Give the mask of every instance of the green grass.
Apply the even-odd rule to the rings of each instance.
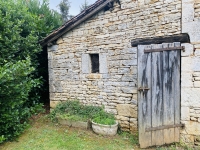
[[[30,126],[16,141],[10,142],[5,143],[0,145],[0,150],[138,150],[138,136],[130,134],[126,132],[120,132],[122,134],[111,137],[97,135],[90,130],[83,130],[75,128],[71,128],[53,123],[47,119],[47,116],[43,116],[32,120],[32,122]],[[149,150],[192,150],[195,148],[180,144],[172,144],[167,146],[155,147],[150,148]]]
[[[20,136],[17,141],[9,142],[5,143],[2,145],[0,145],[0,150],[130,150],[135,149],[134,146],[137,147],[135,141],[136,138],[131,135],[127,133],[124,133],[120,135],[117,135],[113,137],[107,137],[94,134],[92,131],[88,130],[81,130],[76,128],[72,128],[56,125],[47,120],[45,116],[35,120],[34,121],[30,127],[25,132],[25,133]]]

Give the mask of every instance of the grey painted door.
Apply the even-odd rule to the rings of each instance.
[[[179,127],[181,126],[180,121],[180,50],[176,50],[176,48],[180,47],[180,43],[164,43],[166,44],[142,45],[138,45],[138,106],[139,114],[138,112],[139,134],[139,142],[141,148],[145,148],[150,146],[167,144],[175,142],[179,142]],[[150,52],[144,52],[147,50]]]

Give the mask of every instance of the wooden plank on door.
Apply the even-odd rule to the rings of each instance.
[[[171,57],[173,56],[174,52],[172,51],[164,51],[163,54],[163,74],[164,72],[163,79],[163,92],[164,110],[164,114],[163,118],[164,120],[163,125],[173,125],[174,123],[174,101],[173,94],[174,96],[173,89],[174,91],[173,84],[173,61]],[[171,129],[165,129],[164,132],[164,141],[166,144],[170,144],[170,143],[174,142],[174,128],[169,128]],[[166,43],[162,45],[165,48],[170,47],[174,47],[174,44],[172,43]]]
[[[138,91],[138,97],[139,101],[138,106],[138,113],[139,133],[139,140],[140,146],[141,148],[145,148],[151,146],[151,138],[152,140],[151,132],[145,132],[145,129],[151,127],[151,91],[149,90],[141,90],[143,91]],[[145,47],[147,49],[150,47],[146,46],[140,45],[138,47],[138,88],[142,87],[145,88],[151,87],[151,53],[145,53],[144,55],[144,51]]]
[[[181,54],[180,53],[182,52],[175,50],[174,53],[174,61],[175,59],[174,66],[174,71],[173,75],[174,79],[174,85],[173,83],[174,89],[174,101],[175,117],[175,124],[180,124],[180,91],[181,93],[180,88],[180,58]],[[180,142],[180,128],[178,127],[177,126],[174,130],[175,133],[174,138],[174,142]],[[179,47],[180,46],[180,42],[176,42],[175,44],[174,42],[175,47]]]
[[[152,127],[158,127],[163,125],[163,86],[163,79],[162,81],[163,73],[163,62],[162,53],[164,52],[152,52],[152,91]],[[164,143],[163,130],[159,130],[155,131],[152,131],[152,145],[163,145]],[[162,48],[162,44],[154,44],[156,45],[152,45],[152,49],[157,49]]]

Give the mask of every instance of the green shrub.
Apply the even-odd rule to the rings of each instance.
[[[31,110],[35,106],[29,107],[27,104],[29,93],[31,91],[32,87],[37,86],[38,82],[38,80],[34,80],[28,77],[34,69],[31,65],[30,59],[26,59],[28,60],[19,61],[16,63],[8,63],[6,64],[2,67],[0,67],[0,119],[0,135],[4,137],[0,139],[2,140],[1,141],[9,139],[13,139],[13,137],[17,136],[23,131],[27,124],[27,118],[31,116]]]
[[[11,140],[22,132],[27,125],[27,121],[29,117],[37,111],[41,109],[41,105],[38,102],[40,97],[39,92],[41,85],[41,72],[45,69],[41,67],[41,62],[39,64],[38,57],[42,50],[38,41],[40,40],[55,28],[55,26],[59,26],[58,16],[61,16],[56,13],[53,13],[48,7],[48,0],[1,0],[0,5],[0,142],[7,140]],[[43,60],[45,58],[40,57],[40,60]],[[39,5],[39,2],[42,2],[42,5]],[[42,90],[44,91],[44,87]]]
[[[94,115],[95,114],[103,110],[103,108],[102,107],[92,106],[88,106],[81,104],[80,103],[78,100],[75,100],[71,101],[67,101],[59,103],[56,107],[51,113],[50,116],[53,121],[56,117],[58,115],[68,114],[68,116],[78,116],[84,119],[88,119],[93,117]]]
[[[110,114],[104,111],[103,107],[93,106],[89,106],[81,104],[78,100],[73,100],[75,101],[67,101],[59,103],[53,111],[51,112],[50,117],[53,121],[56,121],[56,117],[58,116],[62,118],[66,118],[70,120],[84,120],[93,119],[95,122],[100,123],[111,125],[111,124],[115,124],[115,119],[113,114]]]

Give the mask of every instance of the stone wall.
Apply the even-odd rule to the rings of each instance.
[[[199,19],[200,17],[200,4],[198,0],[194,1],[194,8],[195,16],[194,14],[195,19]]]
[[[80,25],[57,40],[57,46],[50,47],[48,51],[49,63],[50,95],[51,107],[55,106],[57,102],[72,99],[79,99],[83,104],[100,105],[104,105],[106,111],[114,113],[120,123],[123,130],[132,131],[136,131],[137,129],[137,48],[131,48],[131,39],[170,35],[181,33],[181,0],[153,0],[120,0],[121,5],[114,3],[114,9],[111,11],[102,11]],[[93,54],[98,52],[100,60],[100,73],[91,75],[89,65],[89,54]]]
[[[182,123],[185,123],[186,127],[181,132],[182,136],[182,140],[185,142],[190,142],[195,144],[196,145],[200,145],[200,138],[199,140],[200,132],[200,27],[199,29],[200,23],[200,4],[198,0],[183,0],[182,3],[183,8],[182,9],[182,32],[184,33],[188,33],[190,37],[191,43],[192,44],[181,44],[186,47],[186,52],[182,52],[181,75],[182,73],[181,82],[181,117]]]

